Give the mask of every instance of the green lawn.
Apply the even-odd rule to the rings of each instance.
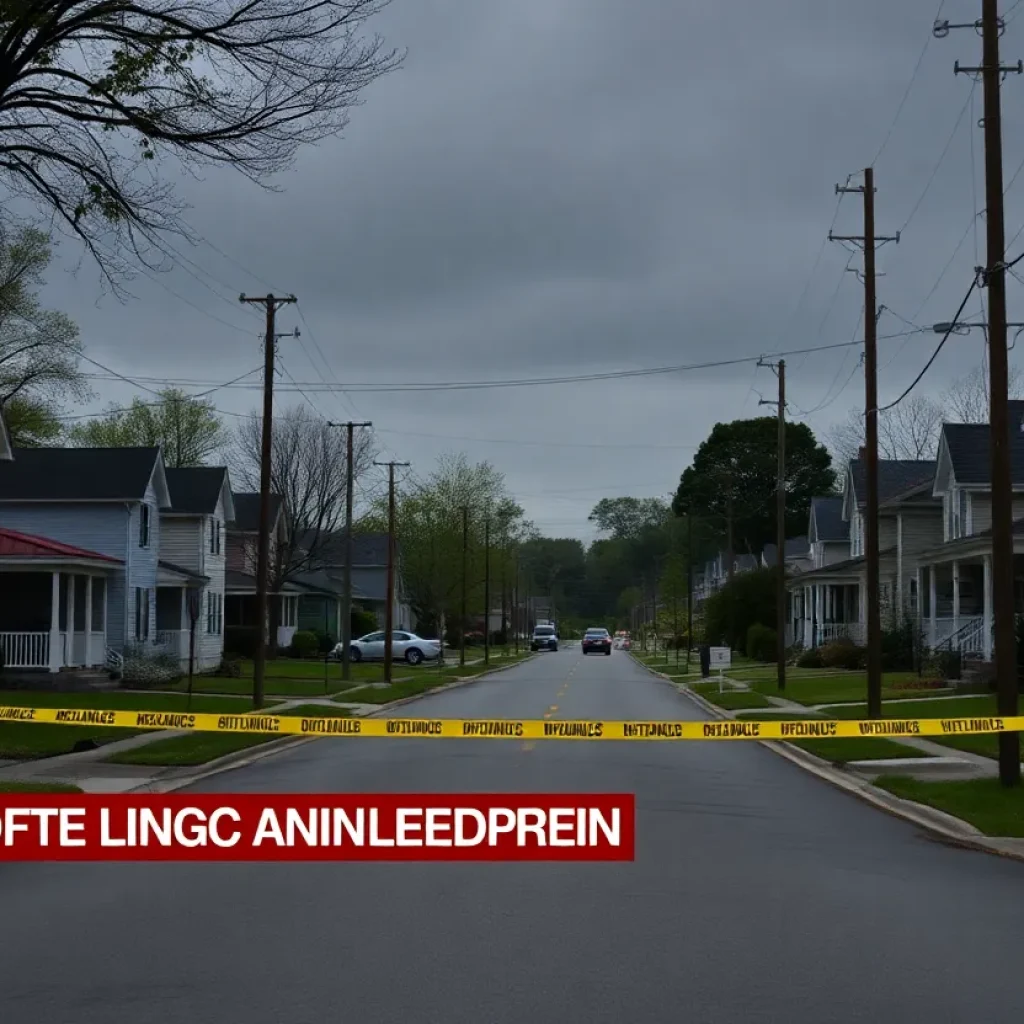
[[[925,804],[967,821],[988,836],[1003,837],[1024,837],[1024,788],[1004,789],[997,779],[982,779],[962,781],[919,781],[911,778],[892,776],[881,776],[874,783],[899,797]]]
[[[765,695],[779,696],[806,705],[837,703],[857,703],[866,701],[867,680],[866,673],[850,673],[839,675],[792,676],[787,672],[786,690],[782,693],[778,690],[774,675],[767,679],[749,680],[749,685]],[[902,698],[923,698],[935,693],[935,690],[924,690],[914,685],[919,680],[915,672],[890,672],[883,675],[883,700]]]
[[[15,782],[0,782],[0,794],[5,793],[17,794],[22,793],[79,793],[83,792],[79,787],[69,784],[51,783]]]
[[[40,724],[28,722],[0,722],[0,758],[26,760],[71,753],[76,743],[90,740],[102,745],[136,735],[140,730],[111,727],[80,725],[75,726]],[[90,693],[64,693],[21,691],[0,691],[0,705],[70,708],[88,708],[109,710],[186,711],[186,695],[117,691]],[[198,712],[244,712],[251,708],[251,701],[226,697],[195,696],[192,702],[192,710]]]
[[[323,683],[326,671],[328,681],[334,683],[342,683],[342,664],[336,660],[309,659],[278,658],[266,661],[264,675],[267,682],[271,680],[284,680],[297,681],[310,680]],[[375,682],[383,680],[383,663],[354,663],[350,665],[351,681]],[[242,677],[251,681],[253,673],[253,664],[251,660],[243,660],[239,663]],[[395,667],[409,672],[413,668],[403,661],[395,663]],[[207,679],[215,679],[218,677],[203,677]]]
[[[722,708],[732,710],[767,707],[771,705],[765,696],[754,690],[746,691],[726,690],[719,694],[717,683],[692,683],[691,689],[712,703]]]
[[[226,755],[264,744],[281,737],[266,734],[224,733],[205,732],[167,738],[136,748],[119,752],[106,759],[111,763],[156,766],[191,766],[203,764]],[[318,716],[345,717],[347,710],[323,705],[304,705],[285,709],[278,713],[283,716],[313,717]]]
[[[794,741],[784,741],[835,764],[842,764],[854,761],[928,756],[924,752],[888,739],[879,737],[857,737],[853,738],[817,739]],[[802,716],[794,714],[774,714],[767,716],[752,713],[736,715],[736,719],[766,721],[801,720],[814,717],[823,718],[827,716]]]

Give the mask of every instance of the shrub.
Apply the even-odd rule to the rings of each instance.
[[[705,638],[716,646],[719,642],[748,654],[744,649],[749,628],[754,623],[776,622],[777,582],[777,569],[772,568],[739,573],[704,603]]]
[[[320,630],[316,631],[317,645],[317,651],[320,655],[324,656],[333,651],[338,641],[331,633]]]
[[[755,623],[748,628],[746,639],[746,656],[755,660],[765,662],[771,662],[777,658],[778,650],[777,632],[773,629],[760,623]]]
[[[154,654],[144,646],[126,648],[123,654],[123,665],[119,681],[123,687],[134,688],[160,688],[178,679],[181,675],[180,661],[176,656],[167,654]]]
[[[241,676],[241,660],[231,656],[225,655],[221,660],[214,674],[219,677],[238,678]]]
[[[317,655],[319,648],[318,638],[316,632],[305,630],[298,630],[293,636],[290,647],[292,655],[299,658],[311,658]]]
[[[353,606],[351,616],[351,634],[353,638],[357,639],[369,633],[376,631],[378,627],[377,619],[373,612],[368,611],[358,606]]]
[[[935,658],[939,675],[943,680],[957,680],[961,678],[962,657],[960,651],[943,650],[936,652]]]
[[[797,667],[806,668],[823,668],[823,663],[820,649],[816,648],[809,648],[801,652],[796,660]]]
[[[918,632],[913,622],[907,617],[900,623],[892,625],[882,630],[880,649],[881,667],[883,671],[910,671],[916,667],[916,656],[919,650],[919,641]]]
[[[840,638],[819,647],[822,666],[827,668],[848,669],[859,669],[864,667],[866,662],[866,649],[858,647],[848,638]]]

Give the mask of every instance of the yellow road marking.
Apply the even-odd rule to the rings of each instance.
[[[535,748],[535,741],[527,741],[523,743],[522,748],[523,751],[529,751]]]

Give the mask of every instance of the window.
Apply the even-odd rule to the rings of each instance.
[[[297,619],[298,597],[282,597],[280,606],[281,616],[280,626],[285,627],[293,627],[297,626]]]
[[[148,548],[150,544],[150,522],[151,510],[149,504],[143,503],[140,508],[139,546],[142,548]]]
[[[206,633],[212,635],[219,635],[223,628],[223,595],[208,590],[207,595],[206,618]]]
[[[145,641],[149,639],[150,633],[150,593],[148,589],[142,588],[135,588],[135,636],[138,641]]]
[[[211,519],[209,533],[209,552],[214,555],[220,555],[222,548],[221,521],[217,519]]]

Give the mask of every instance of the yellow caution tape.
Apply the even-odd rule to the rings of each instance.
[[[927,718],[920,719],[760,721],[740,720],[686,721],[600,721],[475,719],[471,720],[395,718],[305,717],[257,713],[225,714],[40,708],[0,706],[0,722],[23,722],[76,726],[85,725],[149,730],[167,730],[345,737],[594,740],[644,741],[665,740],[795,740],[817,738],[889,737],[893,738],[1024,732],[1024,717]]]

